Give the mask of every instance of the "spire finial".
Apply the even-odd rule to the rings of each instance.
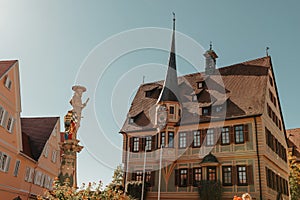
[[[173,16],[173,30],[175,30],[175,19],[176,21],[175,16],[175,12],[172,12]]]
[[[210,50],[212,50],[212,41],[210,41]]]
[[[267,51],[271,48],[267,47],[266,48],[266,56],[269,56],[269,52]]]

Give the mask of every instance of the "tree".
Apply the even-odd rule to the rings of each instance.
[[[61,184],[58,178],[56,178],[53,184],[53,191],[46,191],[45,197],[38,196],[38,200],[48,199],[46,200],[131,200],[130,197],[125,195],[122,184],[123,182],[123,170],[121,166],[118,166],[114,172],[114,174],[112,178],[112,182],[110,183],[103,190],[103,184],[101,181],[97,184],[98,183],[89,183],[88,185],[84,184],[78,189],[72,187],[67,183],[61,185]]]
[[[290,170],[289,181],[290,186],[291,200],[299,200],[300,198],[300,164],[296,162],[296,157],[291,155],[291,152],[288,157],[289,159],[289,166]]]

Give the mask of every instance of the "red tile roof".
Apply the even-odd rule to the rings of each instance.
[[[271,66],[271,58],[268,56],[218,69],[220,75],[215,74],[208,76],[203,73],[199,73],[189,74],[178,78],[179,88],[179,94],[182,106],[182,111],[181,124],[186,123],[198,123],[202,121],[208,121],[214,118],[218,118],[218,115],[225,114],[226,119],[233,118],[250,116],[262,114],[264,107],[266,89],[268,78],[268,71]],[[157,101],[157,98],[146,97],[144,92],[151,90],[161,91],[163,81],[160,81],[151,83],[142,84],[139,88],[130,108],[127,118],[120,132],[129,132],[140,131],[148,129],[154,129],[155,105]],[[213,106],[222,105],[222,102],[224,102],[223,106],[227,108],[226,111],[209,116],[203,116],[201,113],[201,108],[211,105]],[[142,119],[134,120],[140,123],[129,123],[129,118],[138,116],[142,116]],[[204,80],[205,81],[202,89],[198,89],[197,83]],[[192,94],[198,94],[198,102],[192,101]]]
[[[21,118],[22,144],[23,142],[23,153],[37,161],[42,153],[43,150],[45,145],[51,134],[56,124],[59,119],[59,117],[38,117],[36,118]]]
[[[290,148],[293,148],[293,152],[295,156],[296,156],[299,161],[300,161],[300,128],[294,128],[296,129],[292,129],[286,130],[287,134],[288,142]]]
[[[2,76],[5,75],[7,71],[9,71],[10,68],[17,62],[19,61],[16,60],[10,60],[6,61],[0,61],[0,78],[4,77]]]

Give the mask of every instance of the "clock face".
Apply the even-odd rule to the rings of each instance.
[[[156,125],[157,125],[159,129],[163,129],[166,125],[167,121],[167,117],[168,115],[166,106],[162,105],[160,105],[157,107],[156,120]]]

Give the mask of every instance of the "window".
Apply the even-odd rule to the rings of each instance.
[[[211,146],[214,145],[214,130],[212,129],[208,129],[207,132],[206,138],[207,146]]]
[[[16,160],[14,171],[13,175],[16,177],[18,176],[19,168],[20,164],[20,160]]]
[[[197,85],[198,89],[201,89],[203,86],[204,85],[203,82],[198,82]]]
[[[25,181],[30,182],[32,182],[34,173],[34,169],[29,167],[26,167],[25,180]]]
[[[192,95],[192,100],[193,102],[197,102],[198,100],[198,99],[197,95]]]
[[[130,117],[132,118],[129,118],[129,122],[127,123],[132,124],[134,123],[134,118]]]
[[[243,143],[244,143],[244,134],[243,125],[236,125],[238,126],[234,126],[235,136],[235,142],[236,144]]]
[[[133,178],[132,176],[133,180],[138,181],[142,181],[143,177],[143,172],[141,171],[135,171],[137,172],[133,173]]]
[[[47,143],[44,149],[44,155],[47,159],[49,152],[49,147]]]
[[[151,171],[145,171],[145,182],[147,183],[151,183]]]
[[[222,111],[223,107],[222,106],[218,106],[214,109],[216,109],[216,112],[218,112]]]
[[[173,148],[174,146],[174,132],[168,132],[168,147]]]
[[[53,150],[52,154],[52,158],[51,160],[54,164],[56,162],[57,156],[57,151],[55,150]]]
[[[198,129],[197,131],[193,131],[193,147],[200,147],[201,146],[201,142],[200,137],[201,139],[200,135],[200,131]]]
[[[161,135],[161,147],[163,147],[164,149],[166,140],[165,137],[165,132],[162,132]]]
[[[175,112],[174,113],[175,109],[174,106],[170,106],[169,108],[169,112],[170,114],[174,114]]]
[[[179,186],[184,187],[188,186],[187,185],[187,181],[188,169],[179,169]]]
[[[229,127],[223,127],[221,130],[221,144],[223,145],[230,144],[230,136]]]
[[[232,166],[223,166],[222,168],[223,184],[224,186],[228,186],[232,185]]]
[[[194,179],[193,184],[193,186],[197,187],[199,182],[202,180],[202,168],[193,168],[193,181]]]
[[[139,150],[139,138],[138,137],[134,137],[133,140],[133,152],[138,152]]]
[[[202,109],[202,114],[205,115],[209,115],[210,113],[210,107],[205,107],[203,108]]]
[[[238,183],[238,185],[247,185],[247,173],[246,166],[237,166]]]
[[[6,121],[7,113],[7,112],[4,108],[0,107],[0,125],[4,127]]]
[[[151,151],[152,139],[152,137],[150,136],[146,136],[146,143],[145,150],[147,151]]]
[[[11,89],[12,82],[8,76],[7,75],[5,82],[5,87],[9,89]]]
[[[149,97],[148,98],[152,96],[152,90],[148,91],[145,92],[145,97]]]
[[[11,133],[13,129],[14,122],[14,118],[10,116],[7,123],[7,127],[6,127],[9,132]]]
[[[35,171],[34,184],[39,185],[40,185],[41,180],[42,176],[42,173],[39,171]]]
[[[183,132],[182,132],[180,133],[179,134],[179,148],[186,148],[187,146],[187,137],[186,139],[187,133]]]
[[[207,167],[207,180],[215,181],[216,179],[216,167]]]
[[[10,156],[2,152],[0,152],[0,171],[7,172],[8,172],[9,167],[11,158]]]

